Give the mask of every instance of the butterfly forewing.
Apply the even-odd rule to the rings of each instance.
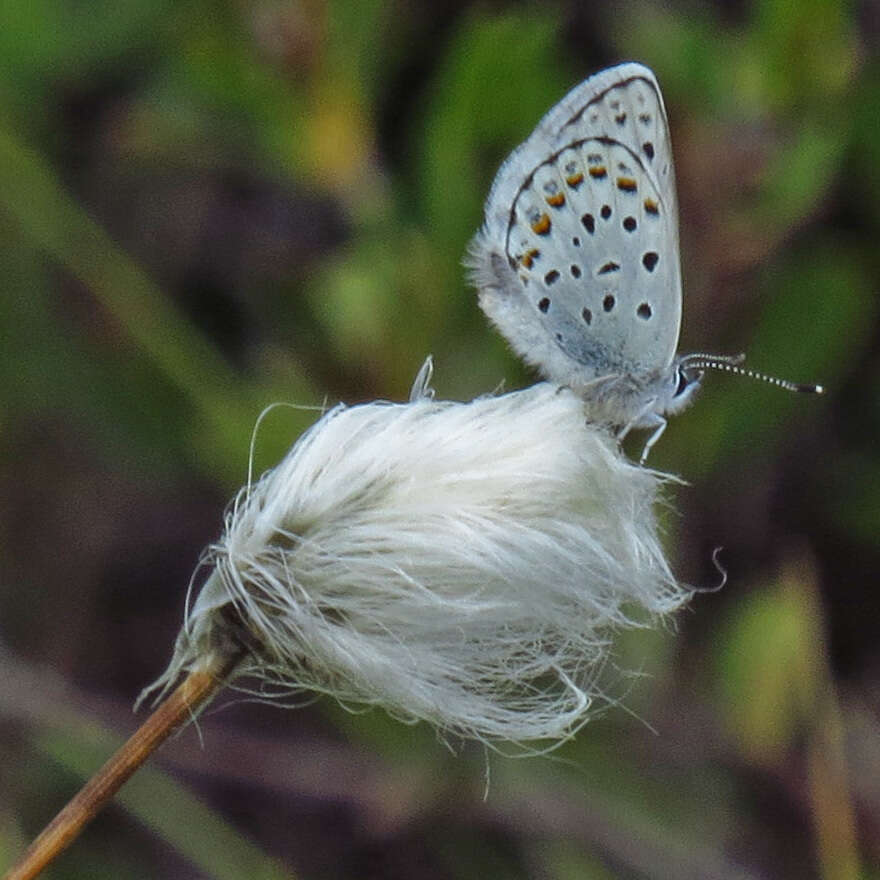
[[[483,305],[517,350],[535,343],[517,338],[526,322],[532,337],[541,334],[563,354],[563,375],[555,375],[553,357],[534,358],[550,378],[571,382],[569,359],[576,364],[582,381],[613,374],[633,375],[668,369],[677,348],[681,308],[681,292],[675,188],[667,121],[660,92],[652,72],[639,64],[625,64],[598,74],[574,89],[545,116],[528,140],[513,153],[499,171],[486,205],[486,224],[478,247],[499,247],[510,270],[499,294],[524,300],[499,318],[491,312],[492,302]]]

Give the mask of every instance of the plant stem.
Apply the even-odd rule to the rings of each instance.
[[[129,739],[92,777],[43,830],[23,854],[17,863],[3,876],[3,880],[32,880],[61,852],[74,841],[81,831],[157,748],[173,733],[192,718],[220,689],[243,656],[243,651],[236,649],[226,653],[216,651],[208,655],[159,706]]]

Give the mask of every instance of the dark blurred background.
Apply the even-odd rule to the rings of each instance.
[[[266,404],[403,399],[425,355],[434,353],[438,397],[460,399],[532,381],[485,322],[459,264],[498,164],[556,100],[583,77],[618,60],[639,59],[656,70],[669,109],[677,167],[685,293],[682,351],[748,352],[750,367],[827,387],[824,398],[801,397],[726,376],[709,376],[698,404],[670,424],[650,463],[685,478],[661,513],[675,570],[692,585],[717,584],[711,553],[719,545],[730,578],[722,591],[702,594],[670,627],[623,637],[615,654],[620,701],[553,756],[513,761],[391,720],[379,711],[351,714],[326,699],[292,710],[226,699],[171,743],[50,872],[54,878],[806,878],[880,878],[880,325],[876,300],[880,263],[880,4],[837,0],[556,4],[284,0],[178,4],[159,0],[11,0],[0,11],[0,624],[0,864],[10,859],[135,725],[132,699],[165,668],[182,615],[186,586],[203,548],[219,534],[225,504],[245,478],[251,427]],[[272,465],[315,414],[281,409],[265,421],[256,448],[258,471]]]

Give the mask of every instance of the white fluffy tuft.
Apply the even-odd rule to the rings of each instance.
[[[691,594],[674,581],[658,540],[653,508],[663,477],[628,463],[607,433],[585,423],[582,401],[570,391],[543,383],[527,390],[461,403],[432,401],[424,378],[410,403],[336,406],[303,435],[276,468],[242,490],[226,517],[224,536],[211,550],[212,573],[186,619],[170,666],[152,689],[166,689],[232,628],[251,650],[242,671],[289,693],[318,690],[342,701],[376,705],[405,720],[425,720],[443,730],[488,741],[563,740],[585,721],[598,693],[596,683],[616,628],[646,625],[685,603]]]

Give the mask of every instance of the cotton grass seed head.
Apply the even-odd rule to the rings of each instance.
[[[562,740],[585,721],[598,695],[596,680],[608,656],[615,629],[645,625],[681,606],[691,595],[673,579],[659,542],[653,509],[663,477],[628,463],[607,433],[585,423],[582,401],[570,391],[547,384],[466,403],[433,401],[424,370],[409,404],[375,403],[331,409],[295,443],[280,465],[240,492],[226,518],[224,534],[210,552],[211,573],[188,614],[169,668],[153,688],[165,689],[225,639],[245,640],[249,655],[238,672],[260,682],[260,693],[326,692],[344,703],[378,705],[405,721],[425,720],[442,730],[487,741]]]

